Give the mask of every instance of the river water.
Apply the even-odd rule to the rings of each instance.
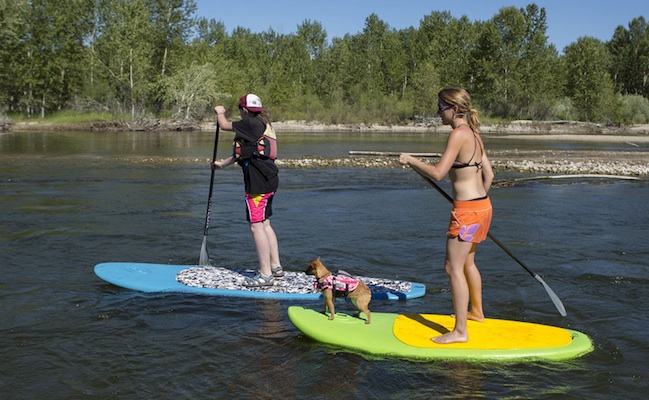
[[[568,398],[581,399],[644,398],[648,392],[649,314],[648,181],[589,180],[526,181],[523,185],[492,189],[495,215],[491,233],[545,280],[565,304],[568,315],[561,318],[542,286],[492,242],[485,242],[478,251],[487,316],[555,325],[582,331],[594,339],[594,352],[567,362],[488,363],[376,359],[319,344],[301,336],[286,317],[289,304],[320,308],[320,303],[255,300],[180,294],[145,294],[108,285],[93,274],[94,264],[110,261],[195,264],[200,254],[209,184],[213,133],[149,133],[32,132],[0,135],[0,269],[0,391],[5,399],[152,398],[386,399],[461,398]],[[304,270],[309,260],[318,256],[332,269],[344,269],[355,274],[425,282],[426,297],[405,301],[374,301],[370,306],[374,312],[452,313],[450,294],[442,265],[449,204],[410,169],[341,168],[283,168],[272,221],[279,238],[283,264],[288,270]],[[241,173],[233,167],[216,173],[208,245],[214,265],[253,268],[257,259],[243,213]],[[437,152],[443,147],[444,135],[332,134],[283,134],[280,149],[281,157],[345,156],[349,150]],[[491,141],[487,138],[489,148],[544,146],[541,142]],[[222,133],[218,156],[226,157],[232,137]],[[575,146],[599,149],[607,145],[580,143]],[[339,311],[354,311],[339,299]]]

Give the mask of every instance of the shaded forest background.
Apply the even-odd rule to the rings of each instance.
[[[194,0],[0,0],[0,113],[16,118],[42,118],[57,113],[104,115],[108,119],[135,120],[139,118],[193,119],[213,118],[211,107],[218,102],[236,110],[236,100],[246,92],[259,94],[275,120],[309,120],[332,124],[351,123],[399,124],[417,117],[431,117],[436,113],[437,92],[448,85],[468,88],[479,111],[493,122],[520,119],[545,120],[578,120],[617,125],[649,123],[649,27],[643,15],[631,20],[627,26],[618,26],[608,43],[585,35],[559,52],[548,40],[545,9],[532,3],[523,8],[505,7],[487,21],[471,21],[466,17],[454,18],[449,12],[433,10],[422,17],[418,26],[396,31],[374,14],[367,16],[362,32],[329,39],[325,29],[318,21],[304,20],[292,34],[279,34],[271,30],[256,34],[242,27],[226,30],[227,15],[217,20],[197,17]]]

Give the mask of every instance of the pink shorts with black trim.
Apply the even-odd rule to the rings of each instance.
[[[492,206],[489,198],[466,201],[454,201],[449,226],[447,233],[448,237],[457,237],[462,241],[467,242],[480,243],[486,239],[492,218]]]
[[[252,194],[246,193],[247,220],[251,223],[256,223],[264,221],[272,216],[272,202],[275,192],[269,192],[271,193],[259,194]]]

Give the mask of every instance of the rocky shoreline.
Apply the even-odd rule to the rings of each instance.
[[[485,124],[481,126],[481,133],[528,134],[534,135],[545,134],[608,135],[649,135],[649,125],[634,125],[621,127],[574,121],[538,121],[517,120],[504,124]],[[442,125],[438,118],[433,118],[424,122],[401,125],[355,124],[344,124],[330,125],[309,121],[277,121],[272,124],[278,132],[411,132],[432,133],[447,132],[450,127]],[[202,130],[215,130],[214,122],[200,124]]]
[[[649,125],[642,125],[623,127],[607,127],[594,124],[566,121],[542,122],[514,121],[506,125],[482,125],[482,132],[502,140],[513,139],[521,140],[528,139],[553,141],[570,140],[598,141],[619,143],[630,151],[561,151],[551,150],[521,151],[515,149],[509,150],[489,151],[489,155],[496,173],[504,171],[543,174],[591,174],[636,177],[644,178],[649,175]],[[448,132],[449,128],[437,123],[390,126],[368,125],[327,125],[304,121],[280,121],[272,123],[280,135],[283,132],[418,132],[425,133]],[[97,126],[72,129],[68,126],[39,124],[41,123],[16,124],[11,127],[13,132],[28,131],[37,131],[92,130],[96,131],[183,130],[213,131],[215,127],[214,122],[198,124],[186,122],[180,123],[145,122],[137,124],[109,123]],[[363,157],[335,158],[280,159],[276,162],[279,166],[289,168],[360,167],[369,168],[403,168],[394,157]],[[426,162],[435,162],[433,158]]]
[[[577,175],[582,174],[611,175],[623,177],[644,177],[649,176],[649,154],[645,153],[641,154],[630,152],[605,152],[551,151],[521,152],[515,151],[507,151],[489,152],[494,172],[514,172],[544,174],[566,174]],[[333,158],[280,159],[276,161],[277,166],[291,168],[317,168],[340,167],[381,168],[406,168],[399,164],[396,157],[364,157]],[[434,163],[433,159],[425,162]]]
[[[70,124],[56,124],[34,121],[14,123],[11,119],[5,117],[0,120],[0,132],[43,131],[104,131],[108,132],[123,131],[213,131],[215,127],[215,121],[201,121],[188,119],[176,120],[166,120],[140,119],[134,122],[118,121],[110,121]],[[537,121],[517,120],[502,124],[485,124],[481,126],[481,133],[519,134],[524,135],[560,135],[564,134],[585,135],[608,135],[623,136],[634,135],[649,136],[649,124],[625,126],[607,126],[598,124],[575,121]],[[448,127],[441,124],[438,117],[425,120],[396,125],[362,124],[327,124],[311,121],[274,121],[273,125],[277,132],[404,132],[439,133],[448,131]]]

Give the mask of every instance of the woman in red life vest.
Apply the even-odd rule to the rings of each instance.
[[[230,157],[213,163],[212,168],[221,169],[238,162],[242,169],[245,187],[245,196],[247,212],[247,218],[256,248],[259,262],[259,271],[253,278],[246,281],[246,286],[268,286],[273,284],[273,280],[284,276],[279,257],[278,241],[269,219],[272,214],[272,202],[279,185],[278,170],[273,159],[250,149],[256,148],[266,129],[271,126],[267,111],[263,108],[260,98],[253,94],[245,94],[239,101],[240,120],[232,122],[225,117],[225,108],[219,105],[214,108],[217,115],[217,122],[221,129],[235,132],[234,148],[233,153]]]

